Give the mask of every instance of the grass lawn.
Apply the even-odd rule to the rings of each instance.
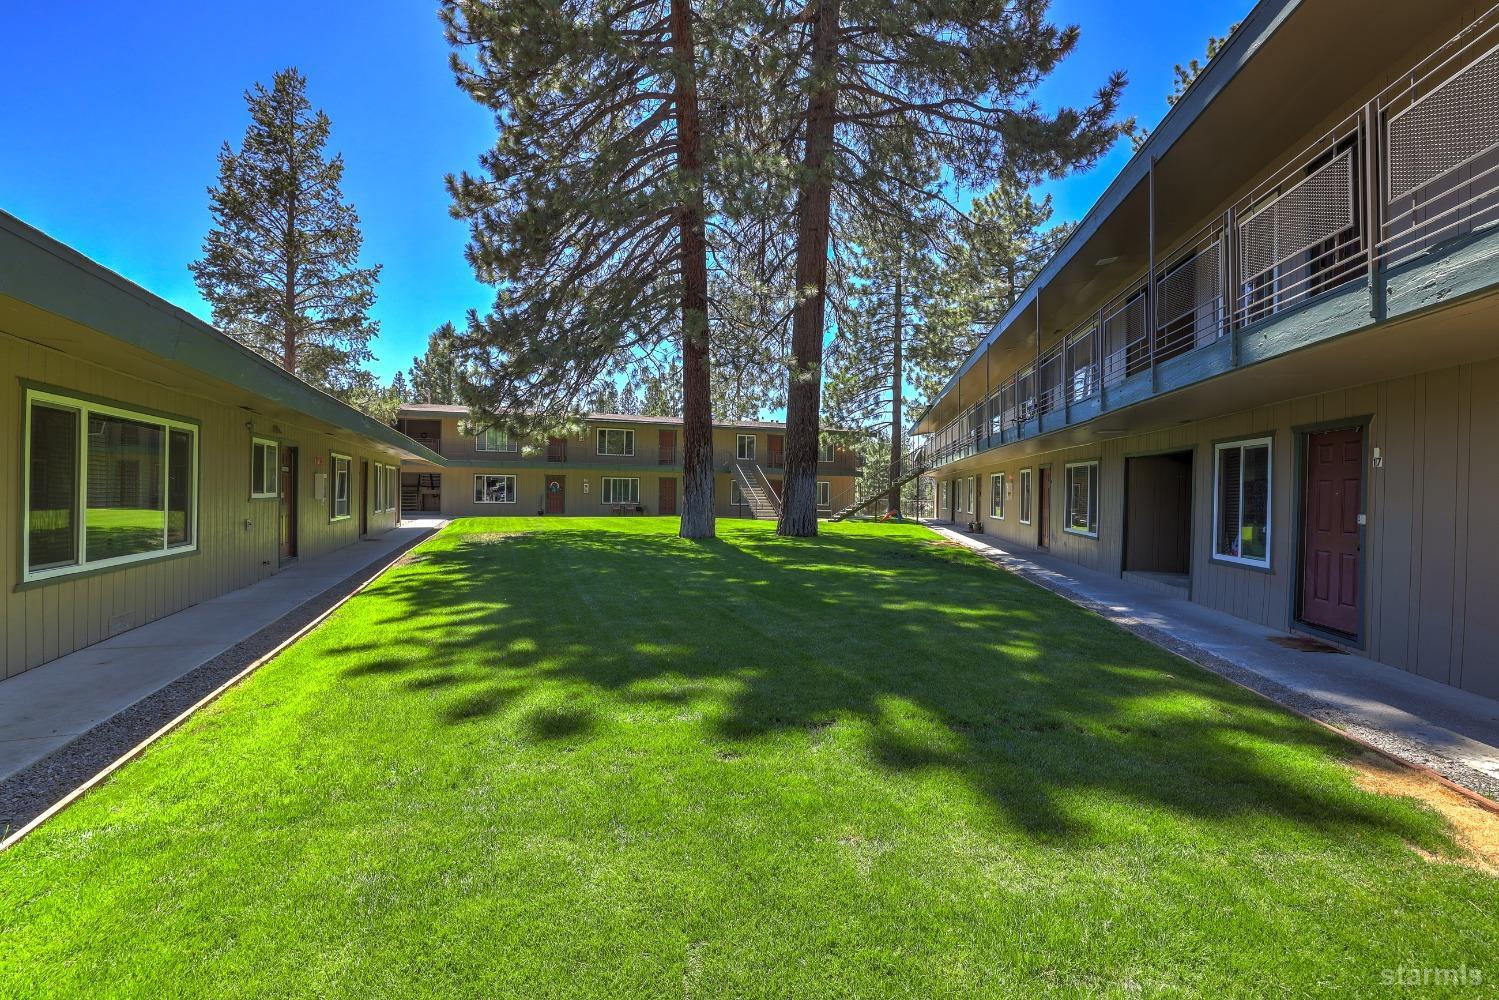
[[[766,523],[722,522],[717,542],[680,541],[674,519],[462,520],[424,545],[328,623],[0,859],[0,995],[117,995],[550,997],[765,996],[1384,995],[1383,969],[1484,967],[1486,986],[1499,976],[1499,880],[1473,868],[1417,854],[1453,855],[1443,820],[1412,802],[1359,791],[1337,739],[910,525],[828,525],[818,540],[779,540]]]

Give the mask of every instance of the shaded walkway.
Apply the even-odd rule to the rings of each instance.
[[[927,526],[1011,571],[1049,589],[1182,656],[1257,691],[1492,798],[1499,798],[1499,701],[1439,683],[1360,656],[1301,651],[1274,644],[1271,639],[1288,635],[1180,598],[1141,587],[985,533],[974,536],[943,522],[926,521]]]
[[[385,534],[357,541],[317,558],[305,559],[272,576],[87,647],[0,682],[0,783],[114,718],[119,713],[255,637],[272,624],[347,581],[384,562],[440,527],[442,520],[411,519]],[[247,649],[246,665],[258,655]]]

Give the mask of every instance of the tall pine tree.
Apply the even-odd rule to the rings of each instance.
[[[380,266],[359,267],[362,236],[354,207],[343,200],[340,184],[344,167],[341,155],[326,156],[331,121],[322,110],[314,110],[306,95],[306,79],[294,67],[275,73],[270,89],[259,83],[244,95],[252,117],[239,151],[226,142],[219,153],[219,184],[208,189],[213,226],[204,239],[202,258],[189,265],[200,292],[211,306],[214,322],[236,339],[310,383],[347,399],[372,397],[361,365],[373,357],[369,346],[379,327],[370,317]]]
[[[411,402],[456,405],[461,404],[462,371],[456,346],[457,334],[452,322],[446,322],[429,335],[427,349],[423,355],[413,358],[406,379]]]
[[[787,107],[784,95],[795,95],[797,104],[770,139],[797,156],[791,211],[795,245],[793,272],[796,296],[791,322],[783,506],[778,531],[786,536],[817,533],[815,489],[830,247],[855,216],[864,215],[900,222],[933,203],[942,203],[951,187],[988,184],[1005,169],[1027,182],[1094,162],[1131,124],[1114,121],[1123,74],[1112,75],[1087,107],[1044,112],[1033,99],[1037,86],[1076,45],[1079,30],[1047,22],[1047,0],[1019,0],[1003,4],[953,0],[779,0],[768,5],[767,33],[781,41],[778,52],[767,58],[766,100]]]
[[[606,5],[589,0],[542,0],[520,4],[495,0],[443,0],[440,11],[453,51],[452,63],[460,86],[495,115],[498,140],[481,158],[481,172],[448,179],[454,214],[470,223],[469,258],[479,278],[498,287],[494,309],[458,335],[463,356],[476,370],[465,397],[480,422],[502,422],[521,430],[563,421],[597,380],[635,357],[654,354],[672,340],[682,359],[683,481],[682,536],[712,537],[714,526],[705,171],[708,155],[698,97],[702,58],[698,50],[699,12],[693,0],[651,0]]]

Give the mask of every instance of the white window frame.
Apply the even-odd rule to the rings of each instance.
[[[250,489],[249,494],[251,499],[274,499],[279,497],[280,445],[276,440],[252,436],[251,468]],[[269,486],[268,491],[255,491],[254,486],[254,474],[257,463],[262,466],[261,473],[266,476],[265,485]],[[264,459],[257,459],[257,452],[267,447],[270,460],[270,470],[264,469]]]
[[[830,481],[816,481],[816,506],[820,509],[829,509],[831,506],[831,486]]]
[[[742,489],[737,479],[730,478],[730,505],[735,507],[744,506],[746,505]]]
[[[1024,468],[1019,471],[1019,496],[1020,510],[1019,523],[1023,525],[1032,525],[1034,516],[1034,498],[1032,494],[1033,468]]]
[[[474,478],[475,482],[474,503],[479,504],[513,504],[518,503],[516,483],[516,476],[511,474],[475,474]],[[508,491],[507,491],[509,499],[495,500],[480,499],[481,494],[487,491],[488,482],[483,483],[486,489],[481,490],[481,481],[486,481],[491,479],[498,479],[509,480]]]
[[[741,461],[756,461],[757,447],[755,434],[747,434],[741,433],[736,435],[736,458]],[[746,453],[745,443],[748,442],[749,446]]]
[[[373,488],[370,492],[370,501],[371,513],[382,513],[384,465],[378,463],[373,463],[371,475]]]
[[[1099,514],[1097,508],[1101,487],[1099,481],[1099,462],[1097,459],[1064,464],[1064,489],[1067,500],[1064,532],[1079,536],[1097,539],[1098,535]],[[1072,479],[1075,469],[1090,468],[1090,489],[1088,514],[1089,530],[1075,528],[1072,523]]]
[[[636,477],[607,477],[601,477],[600,489],[601,505],[605,506],[622,505],[633,505],[638,506],[640,502],[640,479]],[[612,484],[625,482],[634,484],[632,490],[635,499],[619,499],[612,496]]]
[[[21,449],[23,453],[21,513],[22,582],[27,583],[95,571],[198,551],[200,534],[199,489],[201,474],[200,428],[198,424],[143,411],[28,387],[25,391]],[[162,549],[89,562],[87,558],[88,438],[89,416],[96,413],[156,425],[163,428],[162,493],[165,505],[170,475],[170,430],[184,431],[190,435],[191,474],[189,503],[191,536],[188,541],[174,545],[166,544],[166,534],[170,527],[169,511],[164,507]],[[71,410],[78,415],[78,436],[75,453],[76,556],[74,562],[33,571],[30,567],[31,430],[33,405],[38,402],[56,409]]]
[[[330,451],[330,488],[329,500],[330,522],[346,520],[353,516],[353,497],[352,493],[353,477],[352,456]],[[342,473],[345,485],[343,501],[346,512],[338,514],[340,462],[344,463]]]
[[[965,513],[971,516],[975,513],[975,504],[977,493],[977,476],[969,476],[967,482],[965,500]]]
[[[836,460],[836,441],[832,439],[825,439],[820,443],[819,458],[819,462],[823,464],[833,464]]]
[[[400,470],[398,466],[390,465],[387,469],[386,485],[387,489],[386,504],[386,510],[392,512],[396,511],[399,505]]]
[[[999,520],[1005,520],[1005,472],[991,474],[991,516]]]
[[[1273,526],[1274,482],[1273,462],[1274,458],[1273,438],[1269,436],[1221,442],[1214,445],[1213,458],[1213,514],[1211,523],[1213,560],[1267,570],[1271,568],[1274,536]],[[1243,517],[1243,449],[1263,446],[1266,450],[1266,534],[1265,555],[1262,560],[1220,553],[1218,549],[1221,538],[1219,527],[1221,499],[1221,452],[1232,449],[1240,451],[1239,509],[1240,515],[1239,533],[1242,539]]]
[[[475,435],[475,452],[498,453],[518,453],[518,444],[509,432],[496,428],[486,428]],[[490,436],[498,436],[499,440],[496,444]]]
[[[635,453],[635,432],[633,428],[601,427],[596,429],[595,439],[596,449],[596,455],[616,457],[633,457]],[[628,450],[618,451],[611,451],[606,448],[607,435],[617,433],[623,435]]]

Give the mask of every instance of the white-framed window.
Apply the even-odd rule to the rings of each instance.
[[[398,503],[400,472],[397,466],[388,466],[386,480],[386,511],[392,511],[396,510]]]
[[[351,479],[352,458],[331,452],[332,478],[333,489],[330,520],[338,520],[350,517]]]
[[[830,438],[825,437],[820,441],[819,462],[826,464],[831,464],[835,462],[836,458],[836,442]]]
[[[1019,471],[1019,523],[1028,525],[1032,523],[1032,470],[1028,468]]]
[[[974,512],[976,489],[976,477],[967,477],[965,484],[965,513],[972,515]]]
[[[951,510],[951,482],[945,480],[940,483],[939,498],[939,504],[942,510]]]
[[[1065,531],[1096,538],[1098,531],[1098,481],[1099,463],[1095,461],[1067,464],[1064,468],[1064,479],[1067,497],[1067,517]]]
[[[603,456],[618,456],[629,457],[635,455],[635,433],[633,429],[625,428],[598,428],[596,435],[596,454]]]
[[[474,503],[484,504],[503,503],[517,503],[516,484],[516,477],[512,475],[476,474],[474,478],[475,482]]]
[[[374,481],[372,495],[374,512],[379,513],[392,511],[395,507],[395,483],[398,476],[397,468],[378,462],[374,467]]]
[[[991,474],[991,513],[993,517],[1003,520],[1005,516],[1005,473]]]
[[[1216,559],[1263,568],[1270,568],[1271,501],[1271,437],[1215,444],[1214,527],[1214,555]]]
[[[625,478],[603,477],[601,483],[601,503],[605,505],[620,504],[639,504],[639,488],[640,480],[636,478]]]
[[[737,434],[736,439],[736,455],[739,460],[748,461],[756,460],[756,436],[752,434]]]
[[[370,504],[372,513],[379,513],[383,511],[384,491],[384,466],[377,463],[373,465],[371,473],[373,482],[370,492]]]
[[[816,504],[818,508],[828,508],[831,504],[831,489],[829,481],[817,481],[816,486]]]
[[[741,506],[745,505],[745,501],[741,487],[737,479],[730,479],[730,498],[731,506]]]
[[[276,498],[279,494],[279,444],[275,441],[253,437],[251,459],[251,482],[250,495],[252,499]]]
[[[22,496],[24,500],[22,558],[23,580],[30,581],[160,557],[197,549],[198,459],[198,426],[190,422],[31,388],[26,389]]]
[[[495,428],[486,428],[476,436],[476,450],[482,452],[497,452],[514,453],[518,451],[518,444],[508,432]]]

